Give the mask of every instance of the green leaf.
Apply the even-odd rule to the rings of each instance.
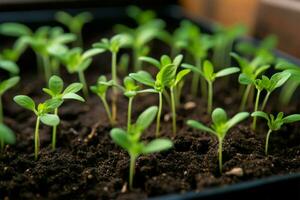
[[[162,67],[159,61],[155,59],[150,57],[142,56],[143,57],[139,57],[139,60],[146,62],[151,64],[159,69]]]
[[[62,100],[57,98],[53,98],[53,99],[46,100],[44,103],[46,110],[46,112],[50,112],[54,111],[54,109],[58,108],[63,102]]]
[[[190,73],[191,70],[189,69],[186,69],[182,70],[179,72],[178,73],[176,76],[175,82],[174,85],[176,86],[186,75]]]
[[[78,95],[79,94],[71,93],[67,93],[63,95],[62,99],[70,99],[77,100],[83,102],[85,102],[84,98]]]
[[[55,15],[55,19],[59,22],[67,26],[68,26],[73,19],[71,15],[65,12],[61,11],[57,12]]]
[[[300,114],[293,114],[288,116],[284,118],[283,117],[283,122],[286,123],[292,123],[298,121],[300,121]]]
[[[50,79],[49,80],[49,84],[48,82],[49,88],[53,93],[53,94],[57,95],[61,93],[63,89],[63,84],[64,84],[62,79],[59,77],[55,75],[53,77],[52,75]]]
[[[183,59],[183,55],[179,54],[181,55],[178,55],[174,58],[173,63],[176,67],[177,68],[179,66]]]
[[[259,111],[255,111],[257,112],[254,112],[250,115],[253,117],[260,117],[266,119],[268,121],[269,121],[269,117],[268,114],[264,113],[266,112]]]
[[[243,73],[239,75],[239,83],[246,85],[250,85],[254,83],[254,81],[247,75]]]
[[[110,135],[112,139],[116,144],[120,146],[124,149],[128,151],[131,147],[131,143],[128,138],[127,136],[128,136],[126,132],[122,129],[118,128],[114,128],[110,131]]]
[[[73,83],[68,86],[67,87],[64,91],[63,94],[72,93],[76,93],[82,89],[83,85],[80,83]]]
[[[230,55],[231,56],[238,62],[242,70],[242,71],[246,69],[247,67],[248,69],[249,63],[246,59],[239,56],[238,54],[231,52]]]
[[[167,150],[173,147],[173,144],[171,140],[167,139],[155,139],[153,140],[143,147],[145,148],[142,149],[142,153],[144,154],[148,154],[162,151]]]
[[[206,79],[208,80],[212,80],[214,75],[214,69],[213,65],[210,61],[206,60],[204,62],[203,69],[203,73]]]
[[[144,112],[140,114],[135,124],[136,124],[136,125],[140,131],[142,131],[149,127],[151,123],[152,123],[156,116],[158,110],[157,106],[152,106],[148,108],[144,111]]]
[[[228,129],[234,126],[245,119],[249,117],[249,113],[247,112],[242,112],[237,114],[229,120],[228,121],[226,124],[227,124]]]
[[[44,114],[41,116],[40,117],[41,122],[45,124],[45,125],[52,126],[57,126],[59,124],[60,120],[58,116],[54,114],[46,114],[48,113]]]
[[[265,65],[261,66],[257,69],[256,70],[254,76],[255,74],[255,78],[256,77],[261,74],[265,71],[270,68],[270,65]]]
[[[7,71],[12,74],[17,74],[19,73],[19,69],[18,65],[14,62],[6,60],[0,60],[0,68],[1,68]]]
[[[227,115],[224,109],[220,108],[216,108],[212,113],[212,120],[214,124],[218,125],[223,124],[227,122]]]
[[[92,62],[92,59],[90,58],[87,59],[82,61],[77,67],[77,72],[80,71],[84,71],[89,67]]]
[[[187,126],[188,125],[196,129],[206,132],[213,134],[217,134],[212,129],[206,126],[201,123],[194,120],[188,120],[187,122]]]
[[[221,70],[220,71],[216,73],[216,77],[223,77],[231,74],[236,73],[240,71],[240,69],[236,67],[232,67],[228,68]]]
[[[32,31],[26,26],[22,24],[18,23],[12,23],[8,22],[10,23],[4,23],[0,25],[0,33],[4,35],[9,36],[18,37],[26,35],[31,35],[32,33]]]
[[[0,124],[0,139],[4,141],[4,143],[10,144],[14,144],[16,140],[16,138],[13,132],[10,128],[3,124]]]
[[[22,107],[32,111],[35,111],[35,102],[29,97],[25,95],[18,95],[14,97],[14,101],[19,105]]]
[[[19,82],[20,78],[18,77],[14,77],[7,79],[0,83],[0,95],[2,95],[9,89],[13,87]]]
[[[155,82],[152,77],[148,72],[144,71],[140,71],[136,73],[130,73],[129,76],[138,82],[139,82],[145,85],[149,86],[154,87],[155,83]]]
[[[204,76],[203,72],[201,70],[194,66],[189,64],[184,64],[186,63],[182,64],[182,67],[188,69],[189,69],[194,72],[200,74],[198,75]]]
[[[97,49],[92,49],[88,50],[83,53],[82,58],[84,60],[92,57],[98,54],[105,52],[105,50],[103,49],[95,48]]]
[[[168,64],[170,65],[163,66],[163,67],[159,72],[156,77],[156,82],[163,86],[163,87],[166,86],[170,86],[171,82],[175,79],[176,71],[176,66],[173,64]]]
[[[164,68],[164,66],[172,64],[172,61],[170,57],[166,55],[162,55],[160,60],[162,68],[163,66]]]
[[[272,76],[270,80],[274,83],[273,87],[270,89],[273,90],[277,88],[280,87],[288,80],[291,75],[291,73],[287,71],[282,71],[284,72],[280,72],[273,75]]]

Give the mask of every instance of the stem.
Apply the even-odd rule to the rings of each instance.
[[[261,91],[259,89],[257,92],[255,104],[254,111],[255,113],[258,109],[259,100]],[[253,118],[252,129],[255,130],[256,128],[256,124],[257,118],[255,115]]]
[[[52,133],[52,150],[55,150],[56,148],[56,138],[57,130],[57,126],[53,126]],[[58,109],[57,107],[54,111],[54,114],[57,115],[58,113]]]
[[[35,129],[34,141],[35,149],[35,160],[37,160],[39,151],[39,129],[40,119],[41,118],[37,117]]]
[[[249,95],[249,93],[251,89],[251,85],[247,85],[246,89],[243,95],[240,107],[240,111],[244,111],[245,110],[245,106]]]
[[[208,98],[207,109],[207,113],[210,114],[211,114],[212,110],[213,94],[213,86],[212,82],[209,81],[208,84]]]
[[[134,72],[136,72],[140,70],[141,68],[140,63],[138,59],[138,49],[136,48],[134,48],[133,53],[134,68]]]
[[[78,74],[80,82],[83,84],[83,90],[82,88],[83,92],[83,93],[86,99],[88,98],[88,90],[86,81],[83,71],[78,71]]]
[[[3,110],[2,99],[2,95],[0,95],[0,123],[3,123]]]
[[[116,87],[113,87],[112,100],[112,117],[113,121],[116,121],[117,115],[117,98],[118,92]],[[117,83],[117,68],[116,70],[117,66],[117,52],[112,52],[112,72],[111,70],[112,76],[112,80],[113,80],[116,85]]]
[[[172,121],[173,135],[174,139],[176,136],[176,127],[177,129],[176,124],[176,104],[175,99],[174,88],[172,87],[170,88],[171,96],[171,100],[172,116]]]
[[[131,119],[132,107],[133,97],[130,97],[129,99],[128,106],[127,121],[127,132],[129,132],[131,127]]]
[[[170,105],[171,107],[171,102],[170,98],[171,100],[170,96],[166,90],[164,90],[163,93],[163,95],[165,99],[169,106]]]
[[[112,117],[112,115],[107,102],[105,97],[101,97],[100,95],[101,100],[103,104],[108,117],[111,125],[114,125],[115,123],[115,122]]]
[[[44,71],[45,79],[46,83],[50,78],[51,74],[51,70],[50,66],[51,68],[49,61],[49,57],[47,56],[42,56]]]
[[[271,93],[269,92],[268,91],[263,101],[263,103],[261,107],[261,111],[263,111],[264,110],[268,100]]]
[[[132,191],[133,187],[133,179],[135,172],[135,168],[136,156],[130,155],[130,164],[129,179],[129,187]]]
[[[160,133],[160,121],[162,109],[162,100],[163,102],[162,96],[162,92],[159,92],[159,106],[157,115],[156,128],[156,137],[159,137]]]
[[[218,149],[218,153],[219,167],[219,171],[221,175],[222,173],[222,145],[223,139],[220,139],[219,137]]]
[[[77,36],[77,40],[75,40],[75,45],[76,45],[83,48],[83,40],[81,30],[77,30],[75,33]]]
[[[269,138],[272,131],[273,130],[269,129],[267,134],[265,146],[265,155],[268,155],[268,150]]]

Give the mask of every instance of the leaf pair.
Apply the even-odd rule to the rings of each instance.
[[[113,53],[117,53],[121,47],[122,48],[128,46],[130,38],[128,38],[128,35],[124,34],[118,34],[109,39],[105,38],[100,41],[100,42],[93,44],[93,47],[97,49],[102,49],[106,51],[109,51]]]

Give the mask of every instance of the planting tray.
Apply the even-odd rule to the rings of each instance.
[[[152,198],[154,200],[181,200],[204,199],[225,199],[258,198],[269,199],[282,197],[293,196],[295,200],[300,198],[300,173],[293,173],[295,174],[278,175],[251,181],[248,181],[237,184],[220,187],[213,187],[200,191],[195,192],[193,191],[182,194],[173,194]],[[73,13],[84,11],[88,11],[92,13],[94,17],[94,21],[86,26],[83,34],[85,38],[94,37],[102,30],[106,30],[111,28],[113,24],[120,23],[130,24],[131,22],[126,16],[125,7],[101,7],[97,8],[76,9],[63,9],[66,11]],[[51,10],[35,10],[0,12],[0,23],[11,21],[25,23],[33,27],[36,27],[43,24],[54,25],[53,16],[57,9]],[[159,16],[166,21],[169,26],[177,26],[182,19],[186,18],[186,14],[180,7],[173,5],[169,6],[161,7],[158,11]],[[192,18],[191,20],[198,24],[203,32],[213,32],[211,22],[204,21],[201,19]],[[277,56],[282,57],[296,64],[300,65],[300,61],[280,51],[276,50],[275,52]],[[257,40],[250,38],[241,38],[238,42],[241,40],[249,40],[254,43],[258,42]],[[4,41],[5,37],[0,37],[1,41]],[[90,45],[93,41],[88,41],[87,45]]]

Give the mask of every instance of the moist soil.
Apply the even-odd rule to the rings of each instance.
[[[173,138],[174,148],[164,152],[139,157],[136,164],[136,174],[134,178],[134,191],[129,191],[127,185],[129,166],[129,155],[118,146],[113,143],[109,135],[110,127],[101,100],[91,93],[87,103],[80,103],[68,101],[60,108],[59,112],[61,123],[58,129],[57,147],[56,151],[51,151],[51,128],[44,126],[40,127],[41,150],[37,161],[34,160],[33,137],[35,122],[35,118],[32,113],[21,108],[12,101],[13,96],[17,94],[26,94],[32,96],[38,102],[44,100],[46,96],[42,94],[40,89],[45,85],[41,79],[37,79],[34,75],[26,74],[18,88],[4,96],[5,123],[15,131],[18,142],[13,146],[7,145],[0,155],[0,199],[140,199],[173,193],[183,193],[189,191],[201,191],[207,188],[238,183],[249,180],[253,180],[274,175],[300,172],[300,143],[299,124],[295,123],[284,127],[281,131],[275,132],[270,137],[269,156],[264,156],[264,145],[267,128],[264,121],[259,119],[257,131],[253,132],[250,127],[252,123],[250,119],[231,129],[225,139],[223,150],[223,174],[219,174],[218,170],[217,149],[217,140],[205,133],[192,129],[185,125],[186,120],[191,119],[199,120],[205,123],[210,123],[210,117],[205,113],[206,105],[204,98],[192,98],[189,94],[189,83],[187,83],[182,100],[183,104],[179,107],[177,121],[178,131],[177,136]],[[240,100],[238,90],[233,88],[229,90],[224,80],[216,81],[214,105],[224,107],[230,116],[237,112]],[[152,105],[157,105],[157,94],[138,96],[134,101],[133,112],[133,121],[146,108]],[[165,103],[161,127],[161,137],[172,137],[169,106]],[[118,102],[118,127],[126,127],[127,99],[120,94]],[[276,108],[276,94],[274,94],[267,109],[276,112],[280,110],[292,113],[299,111],[299,105],[294,104],[286,108]],[[143,135],[143,140],[148,141],[154,138],[155,123]],[[97,73],[91,73],[87,75],[90,84],[95,82]],[[68,82],[76,80],[76,76],[72,78]],[[191,106],[195,102],[195,107]]]

